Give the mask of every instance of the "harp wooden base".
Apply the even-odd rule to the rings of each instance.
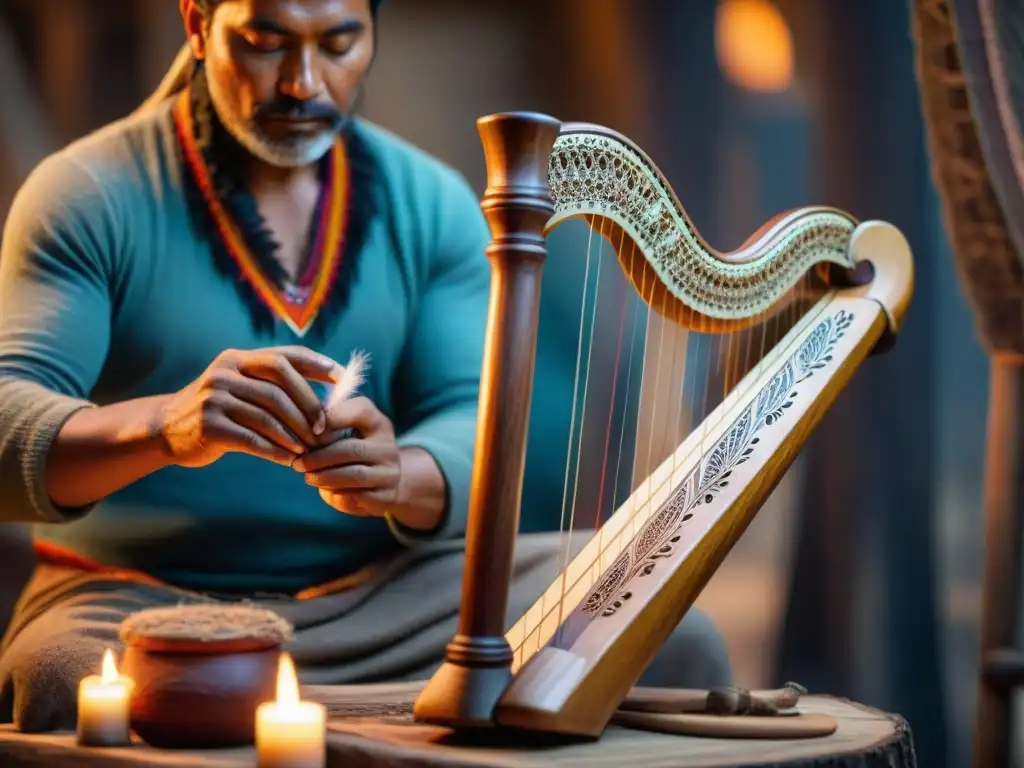
[[[415,718],[423,722],[446,726],[458,726],[466,728],[491,728],[495,726],[493,715],[494,709],[512,678],[510,666],[473,667],[446,661],[435,674],[415,702],[413,710]]]

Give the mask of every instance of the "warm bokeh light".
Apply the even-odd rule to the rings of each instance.
[[[794,59],[792,35],[786,20],[771,0],[720,0],[716,21],[716,48],[719,65],[726,77],[743,89],[756,92],[779,92],[789,87],[794,77]]]

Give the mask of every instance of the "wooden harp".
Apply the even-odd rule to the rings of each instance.
[[[493,268],[459,626],[441,666],[414,702],[415,719],[456,728],[510,728],[596,739],[787,469],[821,418],[867,356],[894,337],[910,302],[913,288],[912,256],[906,238],[890,224],[874,221],[859,223],[847,213],[827,207],[802,208],[774,218],[734,253],[716,253],[701,238],[654,163],[628,139],[598,125],[568,124],[534,113],[501,113],[478,120],[489,182],[481,205],[494,237],[487,250]],[[723,339],[736,333],[766,340],[759,360],[735,364],[721,401],[613,513],[534,605],[510,629],[505,624],[514,541],[517,533],[538,325],[540,279],[548,232],[568,218],[584,218],[616,249],[617,261],[640,298],[658,314],[692,331]]]

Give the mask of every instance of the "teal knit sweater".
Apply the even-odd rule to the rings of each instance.
[[[322,341],[312,345],[281,323],[273,331],[256,332],[247,304],[231,280],[214,267],[210,243],[193,227],[186,204],[185,180],[169,103],[149,113],[112,124],[46,159],[23,185],[9,213],[0,253],[0,520],[36,522],[36,536],[99,562],[136,569],[187,588],[229,591],[293,591],[343,575],[396,548],[411,545],[379,519],[346,516],[327,506],[297,472],[253,457],[232,453],[205,469],[165,468],[72,515],[53,507],[44,488],[47,451],[63,423],[80,408],[175,391],[195,379],[222,350],[304,343],[343,363],[356,348],[370,352],[372,364],[363,392],[395,423],[400,445],[423,447],[439,462],[449,490],[449,507],[441,536],[459,536],[464,530],[474,442],[478,388],[490,278],[484,249],[489,237],[475,194],[456,172],[380,128],[362,121],[357,126],[380,168],[375,187],[380,215],[370,224],[348,303]]]

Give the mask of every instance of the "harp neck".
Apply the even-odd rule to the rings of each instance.
[[[581,123],[566,123],[554,145],[550,161],[549,183],[556,202],[556,212],[547,225],[549,231],[571,218],[584,218],[594,226],[598,221],[609,242],[625,243],[630,253],[637,252],[642,257],[627,260],[620,251],[621,266],[641,298],[656,311],[680,325],[705,332],[725,332],[747,328],[792,299],[793,290],[809,272],[816,271],[842,281],[857,280],[858,259],[870,249],[854,247],[852,239],[856,229],[860,239],[877,241],[886,249],[906,247],[904,237],[891,226],[861,227],[852,215],[828,206],[806,206],[777,215],[751,235],[740,249],[730,252],[717,251],[702,237],[657,166],[630,139],[604,127]],[[905,272],[888,287],[895,293],[879,297],[892,307],[890,318],[894,331],[898,326],[912,290],[912,272]],[[876,293],[885,289],[875,284]]]

